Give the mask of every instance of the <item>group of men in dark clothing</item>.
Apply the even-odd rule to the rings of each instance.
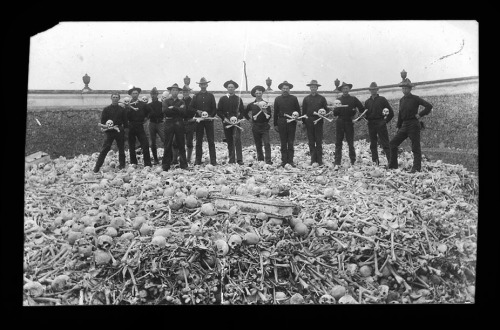
[[[159,164],[155,137],[158,133],[164,145],[162,168],[167,172],[178,157],[180,168],[187,169],[193,150],[193,137],[196,132],[196,146],[195,165],[201,165],[203,137],[206,133],[211,165],[217,165],[214,135],[214,121],[217,116],[222,120],[230,163],[243,164],[241,136],[241,120],[252,121],[252,132],[257,152],[257,160],[272,164],[269,132],[271,115],[273,119],[274,128],[279,134],[281,146],[281,166],[294,166],[294,146],[297,123],[301,124],[307,135],[312,164],[323,165],[323,125],[331,114],[336,118],[336,134],[334,167],[337,171],[341,163],[343,139],[347,141],[350,161],[353,166],[356,159],[354,144],[354,123],[361,118],[367,120],[372,160],[376,165],[380,165],[377,148],[377,141],[381,145],[387,159],[389,169],[397,168],[397,147],[409,136],[415,158],[411,172],[421,171],[420,131],[421,125],[419,118],[431,112],[432,105],[410,92],[414,84],[407,78],[400,84],[404,95],[399,102],[398,131],[390,143],[386,124],[394,117],[394,112],[387,99],[379,95],[377,83],[372,82],[369,88],[371,95],[363,105],[358,98],[349,94],[353,84],[342,83],[339,89],[343,93],[334,103],[333,107],[327,105],[326,98],[318,93],[319,83],[313,79],[308,85],[312,92],[302,100],[302,108],[296,96],[290,94],[293,85],[285,81],[277,86],[283,94],[276,97],[273,104],[263,100],[265,88],[259,85],[254,87],[250,93],[256,99],[245,107],[241,98],[234,92],[240,86],[231,79],[223,84],[228,93],[220,98],[217,106],[214,94],[207,92],[208,81],[202,77],[198,83],[200,91],[191,98],[188,85],[181,88],[175,84],[168,88],[170,95],[164,93],[160,102],[156,87],[151,90],[151,102],[147,103],[137,99],[141,89],[133,86],[128,92],[132,100],[119,104],[120,95],[115,93],[111,95],[112,104],[103,110],[100,122],[103,126],[110,122],[119,129],[104,129],[106,137],[94,169],[98,172],[115,139],[119,152],[119,168],[125,168],[124,129],[129,129],[128,140],[131,164],[137,164],[135,140],[140,142],[144,159],[144,166],[152,166],[148,141],[143,124],[148,119],[154,165]],[[353,120],[357,110],[362,114]],[[177,96],[181,90],[183,94],[182,99]],[[417,112],[420,105],[425,109]]]

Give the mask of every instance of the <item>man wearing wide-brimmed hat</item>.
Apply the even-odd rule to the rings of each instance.
[[[322,145],[323,139],[323,119],[313,113],[318,113],[319,109],[324,109],[325,113],[328,111],[326,98],[323,96],[317,93],[318,87],[321,86],[315,79],[305,86],[309,86],[311,93],[303,99],[302,110],[303,114],[307,115],[307,119],[301,119],[307,129],[307,134],[309,147],[311,158],[311,164],[316,163],[321,166],[323,162],[322,154],[323,155]]]
[[[280,134],[281,150],[281,162],[280,166],[284,167],[287,163],[294,167],[296,166],[293,161],[294,155],[294,144],[297,121],[293,120],[287,123],[287,117],[284,115],[293,116],[294,111],[301,117],[301,109],[297,97],[290,94],[290,91],[294,86],[286,81],[284,81],[277,86],[282,91],[282,95],[275,98],[274,105],[274,128]]]
[[[264,101],[262,97],[266,89],[262,86],[258,85],[251,89],[251,95],[256,98],[255,101],[248,104],[242,115],[249,121],[252,119],[252,131],[256,148],[258,161],[264,161],[268,164],[272,165],[271,156],[271,149],[269,132],[270,128],[269,122],[271,117],[271,103]],[[262,147],[264,145],[264,152],[263,154]]]
[[[197,125],[196,121],[192,118],[188,116],[188,117],[184,119],[185,136],[186,148],[186,152],[187,156],[186,157],[188,164],[191,162],[192,153],[193,149],[193,140],[196,129],[196,125]],[[183,100],[185,103],[186,108],[189,112],[190,104],[192,99],[190,95],[191,87],[190,89],[188,85],[184,85],[182,90],[183,96]]]
[[[196,148],[195,165],[201,165],[203,152],[202,146],[204,131],[206,134],[209,149],[210,163],[213,165],[217,165],[216,159],[215,138],[214,124],[213,120],[202,120],[196,124]],[[194,95],[189,107],[190,110],[196,113],[196,118],[201,118],[203,113],[206,112],[209,117],[215,117],[217,109],[216,102],[214,95],[208,92],[207,87],[209,82],[203,76],[198,83],[196,82],[202,90]]]
[[[147,104],[149,121],[149,130],[151,142],[151,145],[150,145],[153,156],[153,164],[158,166],[159,162],[157,152],[157,145],[156,143],[157,135],[159,136],[162,142],[163,146],[165,146],[164,117],[162,110],[162,103],[158,99],[158,91],[156,87],[153,87],[150,92],[152,102]]]
[[[365,108],[358,98],[350,95],[349,92],[352,88],[353,84],[346,84],[344,81],[338,89],[342,91],[343,95],[342,95],[336,99],[340,100],[343,107],[338,107],[333,110],[334,116],[338,117],[336,124],[335,162],[335,170],[337,170],[341,164],[342,152],[342,148],[344,137],[344,135],[347,142],[349,150],[349,156],[351,165],[354,165],[356,159],[356,155],[354,147],[354,124],[352,120],[356,112],[356,108],[361,114]]]
[[[419,119],[424,116],[430,113],[433,107],[430,103],[417,96],[412,94],[411,91],[414,85],[407,77],[404,81],[399,84],[404,95],[399,102],[399,110],[397,124],[398,131],[389,143],[391,156],[389,166],[390,169],[398,169],[397,155],[398,147],[405,139],[409,137],[411,141],[413,157],[413,165],[410,172],[414,173],[421,170],[421,154],[420,135],[421,125]],[[419,106],[425,107],[422,111],[418,112]]]
[[[369,87],[369,89],[371,96],[365,102],[365,107],[367,110],[365,117],[368,121],[368,129],[370,141],[370,147],[372,160],[376,165],[380,165],[378,154],[377,140],[379,142],[387,158],[387,163],[389,163],[390,159],[389,139],[388,135],[387,124],[394,116],[393,110],[386,98],[378,94],[379,89],[376,82],[372,82]]]
[[[162,160],[162,168],[165,172],[169,170],[173,159],[173,154],[172,150],[174,138],[175,138],[179,157],[180,168],[184,169],[188,167],[186,158],[184,134],[185,134],[184,127],[184,119],[194,115],[186,109],[184,101],[178,98],[178,94],[181,89],[176,83],[167,88],[170,93],[170,97],[162,101],[162,110],[165,116],[165,154]]]
[[[141,89],[137,87],[133,87],[127,91],[132,99],[125,107],[127,111],[127,117],[129,124],[128,143],[129,147],[130,163],[133,164],[137,164],[137,159],[135,147],[136,139],[139,140],[144,158],[144,166],[152,166],[150,156],[148,139],[144,127],[145,120],[147,119],[149,113],[145,103],[138,99]]]
[[[221,97],[219,100],[217,108],[217,115],[222,119],[224,132],[227,143],[229,158],[229,163],[238,163],[239,165],[243,165],[242,147],[241,140],[241,129],[235,126],[229,127],[231,117],[235,117],[239,120],[243,118],[242,112],[244,111],[244,106],[241,98],[236,95],[235,91],[239,86],[235,81],[229,80],[222,85],[228,90],[228,94]],[[239,123],[238,126],[242,126]]]

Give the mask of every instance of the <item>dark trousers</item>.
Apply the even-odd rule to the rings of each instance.
[[[113,130],[105,132],[105,139],[100,153],[97,160],[95,167],[97,170],[103,165],[105,158],[110,150],[113,142],[115,139],[118,148],[119,154],[119,166],[125,166],[125,159],[124,144],[125,140],[124,136],[125,136],[123,127],[120,127],[120,132]]]
[[[158,136],[159,136],[164,146],[165,146],[165,141],[164,124],[163,122],[157,123],[150,121],[149,124],[149,129],[151,144],[151,150],[155,161],[158,161],[156,139],[158,134]]]
[[[306,125],[308,141],[311,158],[311,163],[317,162],[320,166],[323,162],[322,161],[323,148],[322,150],[323,132],[323,119],[314,124],[314,119],[310,117],[306,119]]]
[[[137,164],[137,159],[136,155],[135,146],[136,139],[139,140],[143,154],[144,160],[144,166],[151,166],[151,160],[149,150],[149,143],[144,128],[143,123],[135,123],[131,122],[129,125],[128,139],[130,158],[130,164]]]
[[[257,154],[257,161],[264,161],[267,163],[271,163],[271,155],[270,134],[269,136],[270,127],[269,123],[252,123],[252,131],[256,148]],[[263,144],[264,145],[265,157],[262,148]]]
[[[241,162],[243,161],[242,151],[241,136],[241,129],[234,127],[226,128],[227,124],[223,124],[224,132],[227,144],[229,156],[229,163],[235,163],[236,161]]]
[[[282,163],[293,163],[294,151],[294,144],[297,122],[293,121],[288,124],[286,120],[287,118],[282,117],[278,119],[278,127],[281,145],[281,155]]]
[[[200,121],[200,122],[196,124],[196,157],[195,164],[201,164],[201,162],[203,151],[202,146],[204,133],[205,131],[209,149],[210,162],[212,165],[216,165],[216,152],[214,140],[214,122],[211,120]]]
[[[194,121],[192,122],[184,121],[185,133],[185,139],[186,147],[192,149],[193,147],[193,141],[194,135],[196,131],[196,124],[198,124]]]
[[[378,162],[379,159],[378,154],[377,142],[379,142],[386,156],[388,163],[390,162],[390,157],[389,138],[386,123],[384,119],[379,119],[375,120],[368,120],[368,129],[370,141],[370,148],[371,152],[372,160]]]
[[[180,163],[181,168],[188,168],[186,157],[185,147],[184,132],[184,124],[183,120],[179,118],[180,119],[173,119],[165,120],[165,125],[164,129],[165,133],[165,154],[162,160],[162,167],[169,169],[172,162],[173,156],[172,150],[174,141],[175,140],[178,148],[178,152]]]
[[[420,134],[420,130],[421,130],[419,121],[416,119],[411,119],[413,120],[404,121],[401,127],[393,138],[390,142],[390,159],[389,168],[396,169],[398,168],[397,155],[398,147],[405,139],[409,137],[411,141],[412,151],[414,159],[413,160],[413,169],[421,171],[421,155]]]
[[[354,146],[354,125],[351,119],[343,119],[339,117],[336,122],[336,132],[335,155],[335,165],[340,165],[342,156],[342,144],[344,139],[344,135],[348,144],[349,150],[349,156],[351,163],[355,163],[356,156]]]

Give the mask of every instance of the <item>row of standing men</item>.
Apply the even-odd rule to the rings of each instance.
[[[101,116],[101,126],[106,135],[104,143],[93,172],[98,172],[115,139],[119,152],[119,168],[125,168],[124,138],[124,129],[128,129],[128,140],[131,164],[137,164],[135,141],[140,140],[145,166],[152,166],[148,140],[143,123],[149,118],[149,131],[154,165],[159,163],[155,136],[160,136],[164,145],[163,170],[168,171],[178,157],[180,168],[187,168],[193,152],[193,138],[196,133],[195,165],[201,165],[203,152],[202,145],[204,134],[207,139],[211,165],[217,165],[214,137],[214,120],[217,115],[222,121],[229,154],[229,163],[243,164],[241,137],[241,121],[245,119],[252,122],[252,131],[257,153],[257,160],[272,164],[269,131],[272,116],[274,129],[279,133],[281,146],[281,166],[288,164],[294,167],[294,145],[297,122],[306,130],[312,163],[323,165],[323,120],[332,121],[328,117],[333,114],[336,118],[335,169],[340,168],[343,139],[347,141],[351,165],[355,163],[356,157],[354,146],[354,122],[360,118],[367,119],[373,163],[379,164],[377,142],[381,145],[387,158],[388,168],[397,169],[397,148],[406,138],[410,137],[414,159],[411,172],[421,171],[420,129],[422,124],[418,119],[430,113],[433,105],[410,92],[414,86],[408,78],[399,84],[404,95],[400,100],[396,134],[390,142],[386,125],[394,116],[394,112],[386,98],[378,94],[378,85],[373,81],[369,88],[371,95],[363,105],[358,98],[349,94],[352,84],[343,83],[339,88],[342,92],[332,107],[328,106],[326,98],[318,93],[319,83],[314,79],[307,85],[312,92],[304,98],[301,109],[296,96],[290,94],[293,85],[285,81],[278,85],[283,95],[276,97],[273,104],[262,99],[265,87],[258,85],[251,90],[251,95],[256,99],[245,108],[241,98],[236,95],[237,83],[232,80],[223,83],[228,93],[220,98],[217,105],[214,95],[207,91],[209,81],[202,77],[198,83],[200,91],[191,97],[188,85],[180,88],[176,83],[167,88],[171,95],[165,93],[159,101],[156,86],[151,91],[151,103],[146,103],[137,98],[142,90],[136,86],[129,90],[130,102],[120,103],[120,94],[111,94],[112,104],[104,109]],[[357,110],[361,115],[353,120]],[[419,106],[424,106],[423,110],[418,112]],[[182,100],[177,96],[182,91]]]

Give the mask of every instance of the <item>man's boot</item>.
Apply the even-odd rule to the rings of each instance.
[[[194,147],[188,147],[187,150],[187,157],[186,157],[188,165],[191,161],[191,159],[193,148]]]

